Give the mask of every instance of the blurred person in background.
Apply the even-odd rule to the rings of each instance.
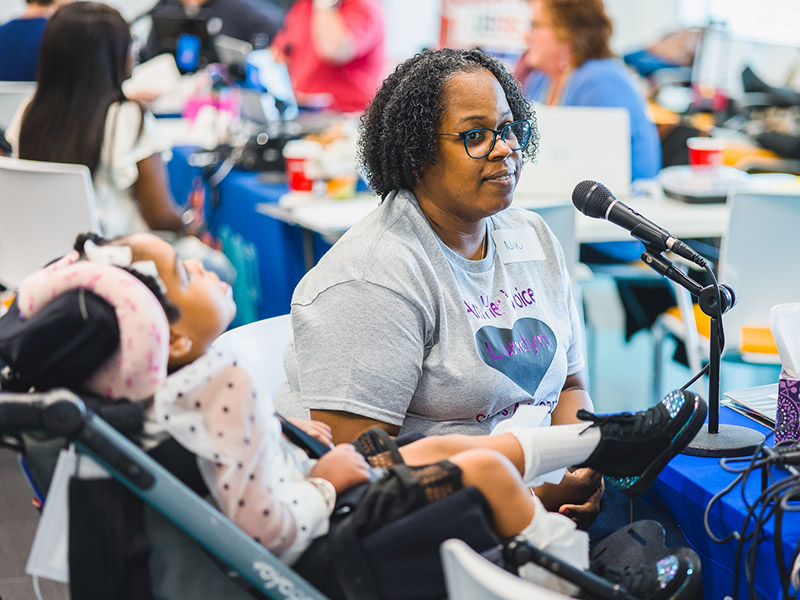
[[[128,24],[114,8],[96,2],[76,2],[62,7],[51,17],[44,32],[36,93],[20,107],[5,135],[16,156],[25,159],[86,165],[92,174],[102,232],[109,237],[150,230],[165,230],[185,234],[185,226],[170,193],[162,154],[169,147],[158,135],[154,118],[137,103],[126,98],[121,85],[130,74],[133,62]]]
[[[276,3],[268,0],[161,0],[146,13],[140,16],[136,20],[163,10],[172,12],[181,8],[188,18],[202,14],[219,19],[219,30],[212,32],[252,43],[256,47],[264,47],[270,43],[283,24],[285,13]],[[159,43],[155,36],[155,32],[151,31],[142,51],[142,60],[148,60],[159,53]],[[285,0],[281,4],[286,4]]]
[[[286,61],[298,102],[305,105],[316,95],[329,95],[330,108],[343,112],[360,112],[365,108],[386,74],[385,31],[383,8],[379,0],[297,0],[288,13],[283,28],[271,45],[276,60]]]
[[[41,41],[44,29],[48,19],[60,5],[73,0],[28,0],[26,9],[20,17],[8,21],[0,26],[0,52],[3,58],[0,62],[0,80],[7,81],[35,81]]]
[[[648,115],[645,97],[625,65],[613,55],[610,46],[612,23],[605,11],[602,0],[530,0],[531,28],[527,36],[528,47],[516,71],[530,99],[550,105],[620,107],[627,109],[630,115],[632,179],[656,177],[661,165],[660,144],[656,127]]]

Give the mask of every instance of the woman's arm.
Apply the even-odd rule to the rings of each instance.
[[[132,188],[133,195],[139,204],[143,219],[151,230],[166,230],[181,233],[186,233],[186,227],[181,219],[179,210],[174,201],[169,190],[166,168],[160,154],[156,153],[138,162],[137,161],[138,177]]]
[[[581,422],[576,415],[579,409],[594,411],[593,404],[587,390],[587,386],[584,372],[580,372],[572,375],[568,375],[560,393],[558,402],[551,415],[551,425],[561,425]]]
[[[396,435],[399,431],[400,427],[366,417],[343,411],[325,410],[311,410],[311,419],[325,423],[330,426],[333,436],[333,440],[334,444],[338,444],[353,441],[362,433],[375,426],[383,427],[390,435]]]

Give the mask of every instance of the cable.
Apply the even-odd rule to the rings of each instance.
[[[701,377],[707,373],[710,367],[708,362],[703,368],[686,383],[680,387],[680,391],[685,391],[689,387]]]
[[[710,539],[720,545],[735,539],[737,543],[735,556],[733,600],[739,599],[741,573],[743,569],[748,583],[748,597],[752,600],[758,599],[755,577],[758,572],[758,549],[769,537],[765,526],[773,520],[773,542],[777,570],[782,590],[782,598],[796,598],[800,593],[790,594],[791,568],[800,555],[800,541],[794,546],[791,558],[787,563],[783,545],[783,516],[785,512],[800,512],[800,471],[794,466],[800,464],[800,444],[790,442],[779,444],[771,448],[763,445],[752,456],[726,459],[721,459],[719,464],[725,471],[737,474],[732,482],[711,498],[704,511],[704,526]],[[734,530],[724,537],[717,537],[711,530],[709,519],[712,506],[734,489],[737,485],[741,485],[740,493],[747,512],[739,530]],[[747,484],[751,474],[761,469],[767,483],[762,483],[761,491],[755,499],[748,499],[746,492]],[[789,477],[777,481],[770,469],[773,465],[789,470]]]

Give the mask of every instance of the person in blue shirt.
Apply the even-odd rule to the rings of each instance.
[[[64,1],[60,0],[28,0],[28,5],[23,15],[0,26],[0,53],[4,57],[0,64],[0,81],[35,81],[39,54],[39,49],[44,29],[48,19]]]
[[[660,143],[656,127],[648,115],[645,98],[621,60],[615,58],[610,48],[612,25],[601,0],[531,0],[529,4],[531,12],[531,29],[527,36],[528,49],[521,60],[517,73],[530,99],[547,104],[579,106],[620,107],[628,109],[631,120],[631,143],[632,179],[655,177],[661,167]]]

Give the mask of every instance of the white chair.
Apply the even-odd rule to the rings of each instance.
[[[800,301],[800,278],[796,277],[797,261],[800,251],[800,195],[788,193],[770,193],[742,190],[732,192],[728,199],[730,210],[728,228],[721,245],[718,273],[718,282],[730,285],[736,292],[737,304],[723,316],[725,339],[724,358],[753,363],[778,363],[778,354],[741,353],[742,326],[769,327],[769,309],[776,304]],[[665,332],[695,346],[701,359],[707,360],[709,351],[708,336],[696,335],[695,310],[686,310],[682,308],[680,316],[666,313],[659,318],[656,339],[656,369],[654,387],[657,393],[660,387],[661,342]],[[692,344],[686,332],[694,333]]]
[[[0,130],[4,130],[8,127],[22,102],[35,92],[36,86],[36,82],[20,82],[0,81]]]
[[[575,217],[577,213],[574,207],[570,202],[538,205],[530,204],[528,208],[542,217],[561,244],[570,275],[575,280],[578,263],[578,256],[579,246],[576,231],[576,224]]]
[[[285,378],[283,359],[285,347],[292,335],[290,316],[287,314],[250,323],[227,331],[214,342],[213,348],[226,352],[235,352],[239,363],[254,379],[254,384],[262,391],[274,399],[281,384]]]
[[[68,251],[73,246],[77,233],[100,232],[94,192],[89,169],[82,165],[40,162],[0,157],[0,284],[9,288],[15,288],[25,276]]]
[[[463,540],[451,539],[444,542],[440,549],[448,597],[453,600],[563,600],[569,597],[520,578],[492,563],[473,550]]]

